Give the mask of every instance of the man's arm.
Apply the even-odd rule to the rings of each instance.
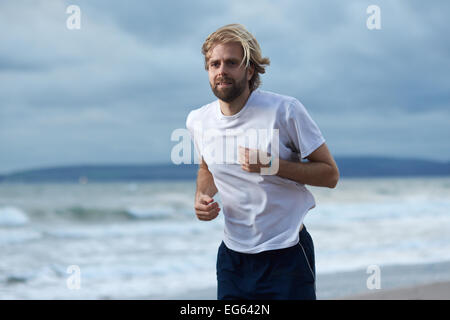
[[[218,203],[214,201],[213,197],[218,191],[215,185],[213,177],[207,166],[206,162],[202,158],[197,175],[197,187],[195,197],[195,202],[194,206],[198,219],[205,221],[208,221],[216,218],[220,210]]]
[[[307,157],[310,162],[293,162],[279,159],[279,169],[277,175],[300,183],[314,186],[335,188],[339,179],[340,174],[337,165],[326,144],[324,143]]]
[[[207,164],[205,162],[202,157],[200,164],[199,165],[199,169],[197,175],[197,183],[196,198],[200,195],[207,195],[211,197],[212,198],[218,191],[215,185],[213,177],[211,173],[208,168]]]
[[[310,162],[293,162],[281,159],[279,159],[278,170],[276,175],[304,184],[315,186],[334,188],[337,184],[340,174],[337,166],[325,143],[324,143],[307,157]],[[244,148],[240,155],[241,168],[246,171],[261,173],[261,168],[266,168],[271,166],[260,164],[259,158],[256,164],[250,164],[249,157],[249,153],[251,149]],[[259,151],[252,149],[256,152]]]

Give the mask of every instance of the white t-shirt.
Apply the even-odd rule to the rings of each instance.
[[[274,134],[278,128],[279,143],[278,148],[279,158],[291,161],[300,161],[322,145],[325,141],[318,127],[308,114],[305,108],[297,99],[257,89],[252,92],[244,107],[236,114],[228,117],[222,114],[218,100],[190,112],[187,118],[186,124],[198,153],[204,160],[213,176],[221,201],[225,224],[223,241],[227,247],[235,251],[246,253],[253,253],[290,247],[298,243],[299,230],[307,212],[316,206],[314,198],[305,185],[276,175],[264,175],[243,170],[238,161],[237,144],[271,153]],[[255,132],[259,133],[256,139],[252,138]]]

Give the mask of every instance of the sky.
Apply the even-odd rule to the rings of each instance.
[[[242,23],[256,37],[264,55],[272,61],[262,78],[261,89],[295,97],[301,101],[320,128],[334,157],[351,156],[379,156],[450,161],[450,50],[448,14],[450,2],[445,0],[428,2],[413,0],[383,1],[379,0],[309,1],[238,0],[218,1],[205,0],[175,1],[122,0],[51,1],[45,0],[19,1],[0,1],[0,174],[26,169],[79,164],[137,164],[170,163],[171,150],[178,143],[170,140],[174,129],[184,128],[188,112],[216,99],[209,86],[200,48],[208,35],[225,24]],[[71,4],[80,7],[80,29],[69,29],[66,24],[72,13],[65,12]],[[371,4],[379,7],[380,29],[369,29],[367,25],[373,13],[366,10]]]

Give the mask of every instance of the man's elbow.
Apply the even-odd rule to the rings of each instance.
[[[330,177],[328,183],[327,187],[332,188],[332,189],[336,187],[340,177],[340,175],[339,171],[337,167],[334,167],[332,171],[329,176]]]

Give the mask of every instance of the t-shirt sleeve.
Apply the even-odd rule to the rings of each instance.
[[[199,130],[197,129],[196,128],[196,123],[194,119],[194,115],[193,111],[191,111],[188,116],[186,120],[186,129],[187,127],[192,143],[193,141],[194,147],[194,151],[197,156],[201,159],[201,150],[199,147],[198,135],[202,133],[197,131]]]
[[[306,158],[308,156],[325,142],[325,140],[319,128],[310,116],[304,106],[296,99],[288,106],[286,117],[287,126],[286,126],[290,141],[293,148],[293,151],[298,153],[302,159]]]

